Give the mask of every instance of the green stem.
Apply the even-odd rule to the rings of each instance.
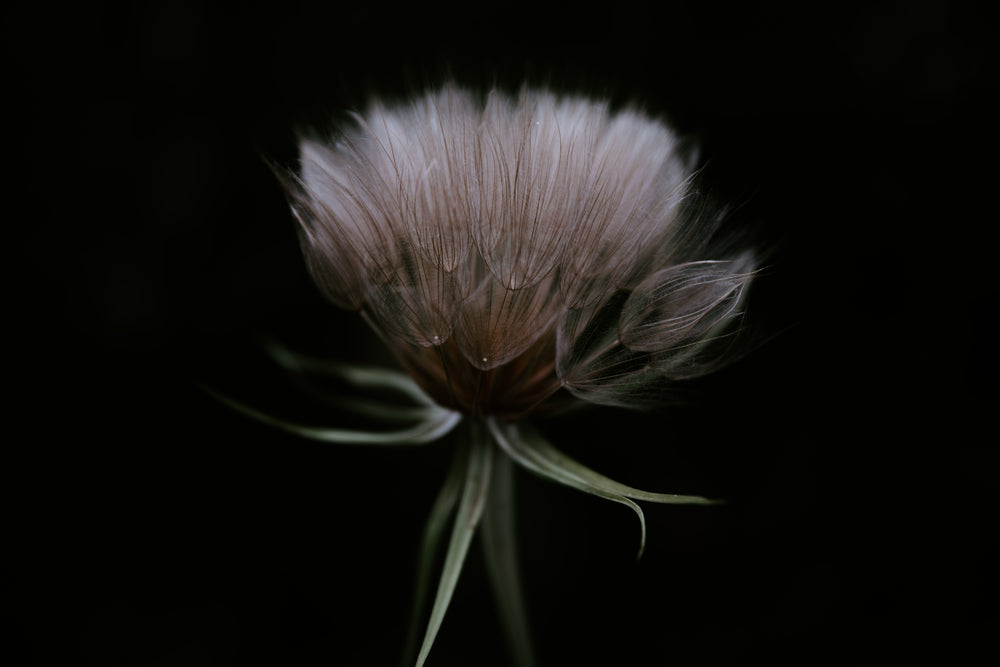
[[[509,456],[500,453],[495,463],[490,488],[490,495],[483,519],[481,536],[486,558],[487,569],[493,586],[501,622],[504,628],[511,654],[512,663],[521,667],[534,667],[536,663],[523,596],[517,559],[513,474],[513,463]]]
[[[427,628],[416,662],[417,667],[423,666],[434,642],[454,592],[467,553],[487,500],[493,457],[492,442],[483,423],[471,421],[469,430],[470,438],[468,443],[459,443],[469,449],[464,486],[453,530]]]
[[[424,530],[418,560],[415,589],[407,640],[402,656],[402,667],[412,665],[416,655],[424,613],[424,608],[430,586],[433,566],[437,560],[446,527],[455,507],[464,482],[469,451],[464,447],[458,447],[453,458],[443,486],[436,499]]]

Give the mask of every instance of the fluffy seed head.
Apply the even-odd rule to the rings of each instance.
[[[513,98],[494,92],[484,98],[450,85],[403,106],[388,108],[377,102],[332,140],[303,139],[300,146],[300,170],[285,179],[310,270],[322,291],[338,306],[363,311],[420,385],[440,404],[468,413],[511,419],[546,404],[562,388],[592,403],[633,406],[646,401],[657,382],[701,375],[721,363],[718,342],[733,320],[755,266],[751,253],[722,249],[713,240],[720,220],[689,204],[692,164],[680,149],[677,137],[664,125],[634,110],[612,112],[607,103],[530,89]]]

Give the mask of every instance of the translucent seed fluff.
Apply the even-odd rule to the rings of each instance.
[[[482,96],[450,85],[399,107],[374,103],[334,138],[301,140],[299,169],[284,176],[310,270],[322,291],[338,306],[362,311],[424,391],[440,405],[471,415],[511,420],[571,397],[601,404],[634,406],[651,399],[661,382],[702,375],[722,363],[726,338],[738,318],[741,297],[755,269],[751,252],[716,242],[719,219],[692,193],[693,159],[666,125],[634,109],[614,110],[605,102],[527,88],[514,97],[495,92]]]

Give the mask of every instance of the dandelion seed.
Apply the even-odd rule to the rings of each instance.
[[[637,502],[710,504],[706,498],[645,492],[611,480],[559,453],[526,418],[571,402],[634,407],[656,400],[663,383],[708,373],[726,361],[725,346],[755,266],[753,253],[716,242],[719,219],[702,215],[688,202],[693,170],[674,133],[636,110],[612,111],[607,103],[527,89],[515,98],[493,92],[484,99],[451,85],[396,108],[375,104],[333,140],[303,139],[299,170],[281,174],[299,227],[305,258],[318,286],[335,305],[360,312],[391,348],[407,375],[322,365],[281,350],[278,358],[304,372],[330,372],[360,387],[389,387],[412,398],[417,425],[381,434],[303,429],[234,403],[246,413],[305,435],[342,442],[415,444],[439,437],[462,422],[466,437],[429,521],[422,550],[415,619],[419,618],[433,559],[450,515],[455,514],[442,573],[416,657],[417,666],[424,664],[442,622],[472,537],[480,522],[506,628],[517,665],[533,664],[512,546],[510,467],[511,461],[542,477],[627,506],[640,518],[642,551],[646,527]]]

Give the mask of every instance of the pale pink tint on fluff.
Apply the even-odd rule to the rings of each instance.
[[[663,124],[633,109],[612,111],[608,103],[528,89],[513,98],[496,92],[481,96],[449,85],[403,106],[387,107],[377,102],[332,140],[303,139],[299,172],[285,178],[310,269],[323,292],[340,307],[363,311],[414,379],[439,404],[471,415],[513,419],[571,396],[600,404],[636,405],[653,395],[660,382],[702,375],[723,363],[720,341],[737,317],[742,294],[755,270],[751,253],[722,247],[713,240],[720,220],[700,203],[691,206],[693,167],[674,133]]]

